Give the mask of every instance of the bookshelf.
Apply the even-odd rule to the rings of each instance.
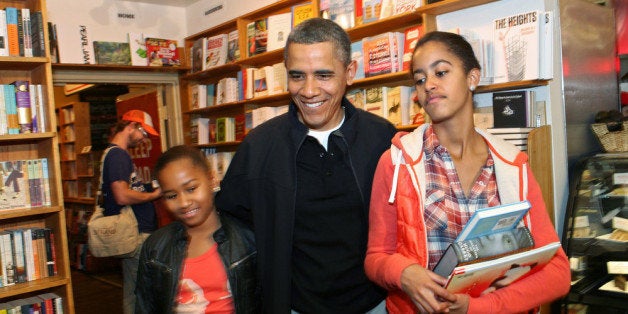
[[[59,145],[56,130],[51,65],[47,47],[49,46],[47,28],[43,27],[43,32],[46,49],[46,57],[22,57],[16,56],[0,57],[0,84],[8,84],[17,80],[27,80],[32,84],[42,84],[42,97],[44,109],[44,118],[47,122],[45,129],[37,133],[6,135],[0,135],[0,161],[6,161],[43,158],[47,158],[48,166],[50,201],[50,206],[28,206],[0,210],[0,230],[31,228],[49,228],[54,235],[54,252],[57,269],[56,275],[0,287],[0,302],[7,302],[32,297],[46,293],[54,293],[62,298],[64,313],[74,313],[72,288],[68,257],[65,217],[62,192]],[[43,26],[47,21],[47,9],[45,0],[34,0],[18,1],[0,0],[0,7],[28,8],[31,12],[42,11]]]

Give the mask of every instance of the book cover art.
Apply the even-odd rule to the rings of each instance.
[[[255,36],[254,38],[255,42],[255,46],[254,55],[263,53],[267,51],[268,30],[267,23],[267,19],[259,19],[254,22]]]
[[[287,38],[292,28],[292,15],[291,11],[286,13],[272,15],[267,18],[268,24],[267,46],[267,50],[270,51],[284,48]]]
[[[362,44],[363,48],[365,77],[370,77],[393,72],[393,64],[394,60],[393,51],[393,39],[390,33],[384,33],[379,35],[364,38]]]
[[[266,78],[267,71],[263,68],[256,68],[253,72],[253,79],[254,89],[253,87],[254,98],[257,97],[269,95],[268,94],[267,76]]]
[[[366,24],[377,21],[379,19],[382,8],[382,0],[363,0],[363,15],[362,13],[363,24]]]
[[[339,25],[344,29],[349,29],[355,27],[355,5],[353,0],[330,0],[329,7],[329,19],[335,22]]]
[[[179,53],[177,47],[177,41],[175,40],[148,37],[146,40],[146,45],[148,61],[148,65],[153,66],[179,66],[180,62]]]
[[[446,288],[453,293],[463,293],[468,294],[472,297],[477,297],[492,286],[498,286],[502,287],[510,284],[515,281],[532,274],[539,270],[550,261],[560,246],[560,242],[554,242],[547,245],[537,248],[505,256],[497,259],[456,267],[449,279]]]
[[[356,62],[356,72],[354,78],[355,79],[363,79],[365,76],[364,62],[363,45],[361,40],[354,42],[351,45],[351,59]]]
[[[377,115],[381,117],[386,118],[386,113],[384,101],[383,97],[386,92],[387,87],[383,87],[379,86],[381,87],[376,87],[366,88],[365,93],[365,97],[366,95],[364,110]]]
[[[291,8],[292,14],[292,28],[299,24],[305,20],[312,18],[316,16],[313,6],[314,5],[310,2],[295,5]],[[322,3],[322,1],[318,4]]]
[[[388,87],[386,90],[386,107],[387,113],[386,112],[387,119],[394,125],[399,127],[402,123],[402,118],[401,95],[401,86],[396,86],[394,87]]]
[[[494,128],[527,127],[529,121],[528,117],[530,101],[530,96],[527,90],[520,90],[518,91],[494,92],[492,98],[493,106],[493,120]]]
[[[519,202],[506,204],[502,204],[497,206],[480,209],[475,212],[464,226],[457,238],[456,242],[462,241],[485,235],[515,228],[530,208],[530,203],[526,200]]]
[[[228,33],[228,45],[227,62],[232,62],[236,61],[240,59],[239,38],[239,34],[237,29]]]
[[[387,18],[393,16],[394,12],[395,12],[396,4],[397,0],[382,0],[381,3],[381,8],[379,16],[379,19],[382,19]]]
[[[345,96],[354,106],[355,107],[359,109],[365,110],[365,98],[366,98],[364,89],[358,88],[359,89],[354,89],[347,92]]]
[[[128,42],[120,42],[98,41],[94,41],[93,45],[96,62],[98,64],[121,65],[132,65],[131,60],[130,46]]]
[[[540,76],[540,61],[542,58],[540,50],[540,46],[542,23],[541,25],[542,15],[540,11],[532,11],[493,20],[494,69],[494,83],[500,83],[517,81],[538,79]]]
[[[247,38],[246,37],[247,47],[246,46],[247,57],[249,57],[255,55],[256,46],[255,39],[255,22],[251,22],[247,24],[247,30],[246,34]]]
[[[396,0],[395,6],[395,10],[393,15],[402,14],[402,13],[411,12],[421,6],[421,0]]]
[[[206,43],[205,60],[204,69],[209,69],[213,67],[222,65],[227,62],[228,42],[228,34],[220,34],[214,36],[208,37]]]
[[[91,27],[86,24],[79,24],[67,21],[60,21],[54,26],[57,42],[56,46],[60,63],[91,64],[95,64],[95,60],[91,34]]]
[[[196,40],[192,43],[191,50],[191,69],[192,73],[202,71],[204,68],[204,63],[205,49],[207,38],[200,38]]]
[[[502,231],[494,234],[478,237],[463,241],[451,243],[434,268],[433,271],[440,276],[447,277],[452,274],[455,267],[468,264],[496,258],[502,256],[530,249],[534,246],[534,241],[530,232],[527,227],[523,226],[514,229]]]
[[[4,89],[5,110],[7,123],[7,134],[19,134],[19,129],[20,131],[18,120],[17,103],[15,91],[14,86],[9,84],[1,85]]]
[[[127,34],[128,38],[129,48],[131,59],[131,65],[136,66],[147,66],[148,64],[147,54],[146,47],[146,43],[143,33],[137,33],[131,32]]]
[[[404,31],[404,45],[402,59],[402,70],[406,71],[411,69],[410,68],[412,58],[412,54],[414,51],[415,46],[423,32],[422,25],[413,26],[408,28]]]
[[[8,161],[2,162],[4,176],[4,195],[9,203],[10,208],[21,208],[30,207],[30,198],[29,191],[27,166],[25,160],[17,160],[15,161]]]

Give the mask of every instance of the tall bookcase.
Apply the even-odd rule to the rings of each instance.
[[[57,271],[57,275],[22,283],[18,283],[0,288],[0,302],[6,302],[35,296],[40,294],[52,292],[63,298],[64,313],[74,313],[71,279],[68,257],[65,216],[63,202],[61,179],[60,159],[54,114],[55,110],[53,93],[51,65],[49,56],[47,52],[45,57],[0,57],[0,84],[8,84],[17,80],[27,80],[32,84],[41,84],[43,88],[43,101],[45,108],[45,118],[47,125],[44,132],[27,134],[7,135],[0,135],[0,161],[43,158],[48,158],[49,176],[50,206],[45,206],[26,208],[13,208],[0,211],[0,230],[16,229],[33,227],[50,228],[54,234],[54,243]],[[45,0],[31,0],[21,1],[0,0],[0,7],[29,8],[31,12],[42,11],[43,25],[47,24],[47,11]],[[47,28],[43,27],[46,52],[49,45]]]

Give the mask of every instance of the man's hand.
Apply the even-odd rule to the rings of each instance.
[[[458,300],[456,296],[443,288],[447,281],[446,279],[416,264],[414,264],[402,270],[401,281],[402,290],[407,294],[422,313],[448,313],[450,306]]]

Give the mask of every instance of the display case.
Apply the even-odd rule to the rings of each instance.
[[[562,312],[593,313],[628,313],[628,290],[625,282],[626,261],[628,261],[628,232],[626,224],[628,217],[628,153],[607,153],[589,157],[576,164],[572,170],[569,201],[566,213],[562,243],[570,261],[572,276],[572,285],[569,293],[562,302],[562,306],[569,311]]]

